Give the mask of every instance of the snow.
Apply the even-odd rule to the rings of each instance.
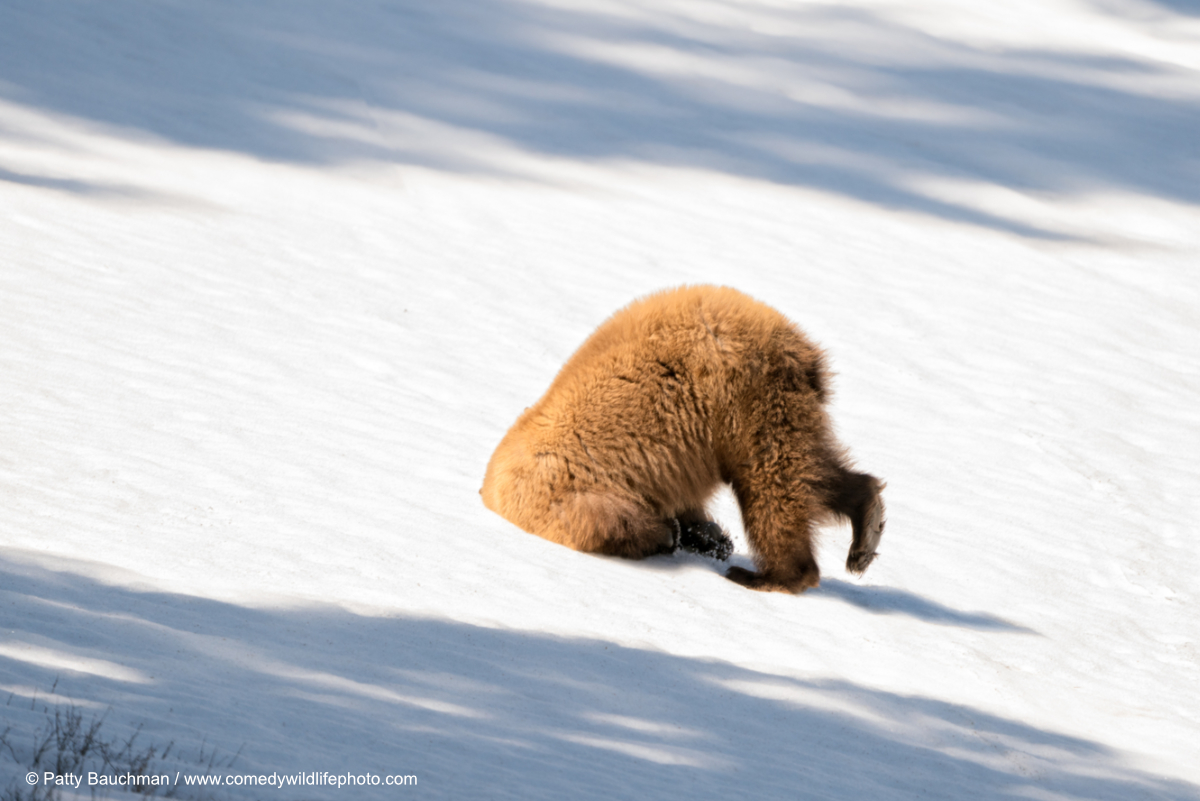
[[[1200,9],[1190,0],[1052,0],[987,7],[933,0],[853,0],[835,5],[773,0],[497,0],[205,3],[10,0],[0,5],[0,391],[0,731],[25,744],[58,704],[105,716],[105,730],[175,747],[187,757],[214,747],[240,773],[416,774],[416,788],[228,789],[230,797],[645,798],[1200,799],[1200,553],[1195,540],[1200,478],[1200,280]],[[889,522],[876,562],[861,580],[842,572],[849,530],[823,532],[821,588],[799,596],[752,593],[723,579],[721,564],[687,554],[635,563],[580,554],[523,533],[483,508],[477,493],[490,450],[590,330],[631,299],[664,286],[704,282],[734,285],[791,316],[828,350],[837,373],[833,417],[862,468],[886,479]],[[713,504],[740,544],[733,563],[750,565],[731,496]],[[0,753],[0,780],[24,782],[25,766]]]

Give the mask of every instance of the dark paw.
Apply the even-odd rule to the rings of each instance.
[[[884,505],[881,497],[877,494],[865,512],[862,527],[862,537],[856,537],[847,559],[846,567],[849,572],[862,575],[878,555],[876,551],[886,524],[884,516]]]
[[[725,574],[726,578],[736,583],[746,587],[755,588],[762,583],[762,576],[756,572],[740,567],[735,566],[729,568]]]
[[[733,542],[717,523],[707,521],[680,523],[677,519],[675,523],[678,533],[678,547],[686,551],[722,561],[727,560],[733,551]]]
[[[847,560],[846,567],[849,572],[862,575],[879,554],[875,552],[852,552],[849,555]]]
[[[804,573],[783,578],[774,577],[735,566],[728,569],[726,573],[726,578],[740,585],[757,591],[778,592],[797,594],[809,589],[819,586],[819,571],[814,568],[810,571]]]

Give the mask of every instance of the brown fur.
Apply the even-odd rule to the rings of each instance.
[[[673,550],[673,520],[708,520],[703,507],[722,481],[731,484],[737,497],[758,573],[733,566],[726,576],[753,589],[799,592],[820,582],[813,547],[813,525],[832,515],[850,519],[854,534],[846,569],[861,573],[872,561],[883,527],[882,482],[850,469],[844,449],[835,441],[825,409],[828,382],[823,353],[776,310],[728,287],[696,286],[663,291],[632,303],[600,326],[563,367],[544,396],[512,425],[490,460],[481,493],[486,506],[527,531],[581,551],[638,558]]]

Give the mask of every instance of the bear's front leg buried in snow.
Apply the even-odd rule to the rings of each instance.
[[[566,363],[544,396],[517,420],[491,457],[481,492],[486,506],[529,532],[582,551],[636,558],[682,549],[724,560],[733,551],[730,539],[702,510],[721,482],[730,484],[738,500],[757,572],[732,566],[727,578],[749,588],[797,593],[819,584],[820,572],[814,556],[814,526],[830,518],[849,519],[854,532],[846,569],[859,574],[873,562],[884,525],[883,482],[851,469],[844,449],[835,439],[825,410],[828,380],[823,355],[794,324],[773,309],[727,287],[696,286],[660,292],[629,305],[605,322]]]

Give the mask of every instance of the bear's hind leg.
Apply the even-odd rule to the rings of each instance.
[[[885,526],[885,509],[881,494],[885,484],[871,475],[849,471],[842,469],[832,485],[829,507],[834,512],[849,519],[853,529],[853,538],[846,564],[847,571],[858,574],[863,573],[877,556],[876,552]]]

